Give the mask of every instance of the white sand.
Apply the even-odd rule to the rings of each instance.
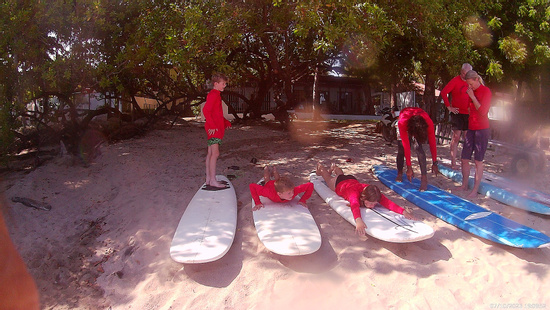
[[[155,130],[144,137],[103,146],[102,155],[87,167],[64,160],[52,161],[27,174],[12,173],[5,179],[6,220],[13,239],[38,284],[43,309],[392,309],[437,309],[550,308],[550,249],[517,249],[478,238],[440,220],[405,200],[381,184],[368,170],[372,164],[382,163],[395,167],[396,146],[387,146],[369,123],[314,124],[299,122],[291,133],[282,132],[273,125],[237,126],[227,132],[218,163],[218,173],[234,174],[239,210],[236,236],[230,251],[217,262],[194,265],[183,265],[170,260],[169,251],[172,236],[187,205],[204,180],[205,134],[200,123],[191,122],[166,130]],[[394,244],[355,235],[353,227],[332,210],[314,193],[308,203],[322,234],[323,242],[320,250],[313,254],[300,257],[283,257],[267,251],[259,241],[253,224],[249,184],[257,181],[265,164],[277,164],[280,171],[292,176],[296,183],[305,181],[319,160],[336,162],[365,182],[378,185],[388,197],[401,205],[414,208],[413,214],[437,230],[433,238],[421,242],[406,244]],[[528,213],[483,197],[473,200],[484,207],[550,235],[550,217]],[[35,210],[9,201],[13,196],[27,197],[52,204],[52,211]],[[541,173],[525,181],[540,190],[549,190],[547,175]],[[435,178],[430,174],[429,183],[454,191],[455,183],[441,176]],[[505,159],[490,155],[488,170],[507,170]],[[441,156],[448,156],[448,145],[438,147]],[[249,163],[253,157],[259,160],[256,165]],[[229,166],[238,166],[241,170],[230,170]]]

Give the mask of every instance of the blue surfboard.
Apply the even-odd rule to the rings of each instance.
[[[397,171],[381,165],[374,166],[374,172],[381,182],[414,204],[444,221],[480,237],[499,243],[518,248],[535,248],[550,247],[550,237],[538,231],[494,213],[471,202],[442,190],[432,185],[428,185],[428,190],[419,192],[420,181],[414,178],[412,183],[405,179],[403,182],[396,182]]]
[[[481,194],[508,205],[535,213],[550,215],[550,207],[535,200],[528,196],[526,197],[519,194],[515,193],[510,189],[503,188],[504,184],[500,187],[498,182],[491,183],[490,174],[481,181],[478,192]],[[462,174],[460,171],[454,170],[447,166],[441,163],[438,163],[439,170],[443,175],[456,182],[461,183],[462,181]],[[536,190],[530,190],[528,191],[524,190],[526,194],[535,197],[543,196],[543,193],[537,194]],[[474,176],[470,174],[469,183],[469,187],[472,188],[474,183]],[[502,176],[495,180],[503,183]]]

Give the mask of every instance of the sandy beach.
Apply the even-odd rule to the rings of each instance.
[[[172,127],[165,125],[138,138],[102,145],[100,156],[86,164],[66,158],[52,160],[32,171],[5,174],[3,184],[4,214],[12,238],[37,283],[43,309],[374,309],[550,309],[550,249],[520,249],[494,243],[475,236],[442,221],[407,201],[380,183],[369,170],[373,164],[384,164],[395,168],[396,145],[386,145],[373,122],[320,122],[294,121],[292,130],[284,132],[273,122],[253,122],[247,125],[236,125],[226,133],[218,163],[218,174],[233,174],[238,203],[238,225],[233,245],[227,254],[216,262],[192,265],[176,263],[169,256],[170,244],[177,225],[188,203],[204,181],[205,135],[202,122],[189,119],[179,121]],[[436,234],[428,240],[405,244],[388,243],[369,237],[360,237],[354,234],[354,227],[337,214],[315,192],[307,203],[322,235],[322,247],[313,254],[296,257],[286,257],[270,253],[258,239],[253,222],[249,186],[260,178],[264,165],[276,165],[280,172],[292,177],[295,183],[304,183],[319,161],[336,163],[365,182],[378,185],[386,196],[402,206],[412,208],[414,216],[434,228]],[[550,217],[526,212],[479,196],[474,202],[494,212],[550,235]],[[506,157],[487,153],[487,170],[511,178]],[[517,181],[548,192],[550,183],[544,171]],[[11,197],[25,197],[51,204],[51,211],[37,210],[11,201]],[[429,175],[429,183],[462,196],[452,181],[442,176]],[[446,144],[438,146],[438,156],[449,159],[449,148]],[[420,173],[417,165],[413,163],[416,175]]]

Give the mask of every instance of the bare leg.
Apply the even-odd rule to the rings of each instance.
[[[216,178],[216,166],[217,160],[219,156],[219,146],[218,144],[214,144],[210,146],[209,147],[209,156],[206,157],[210,160],[206,163],[210,166],[207,169],[208,173],[209,171],[209,176],[207,176],[208,181],[209,179],[209,184],[207,183],[209,185],[216,187],[224,187],[224,185],[218,182]]]
[[[403,180],[403,172],[402,170],[398,170],[397,176],[396,178],[396,182],[402,182]]]
[[[424,191],[427,190],[428,182],[427,178],[427,174],[422,174],[421,177],[421,184],[419,189],[420,191]]]
[[[272,170],[273,180],[278,180],[280,177],[280,175],[277,170],[276,167],[272,167]]]
[[[333,163],[331,164],[330,173],[335,175],[336,176],[342,175],[344,174],[341,168],[336,165],[336,164]]]
[[[397,173],[396,182],[402,182],[403,180],[403,170],[405,159],[404,152],[404,148],[402,142],[402,140],[398,140],[397,145],[398,143],[398,151],[396,159],[397,169]]]
[[[270,171],[269,166],[265,166],[264,168],[263,179],[264,177],[264,182],[266,183],[270,181]]]
[[[319,163],[316,170],[316,174],[322,177],[327,184],[327,185],[330,189],[334,191],[335,189],[335,184],[337,176],[332,176],[331,171],[325,167],[320,163]]]
[[[210,164],[211,152],[211,148],[209,145],[207,148],[207,155],[205,160],[206,174],[206,185],[210,185]]]
[[[467,159],[462,159],[462,176],[463,176],[462,180],[462,184],[460,188],[460,189],[465,191],[468,190],[469,179],[470,169],[469,160]]]
[[[460,130],[453,130],[450,145],[451,165],[452,170],[457,168],[456,161],[456,157],[458,153],[458,144],[463,132]]]
[[[415,138],[414,140],[414,144],[411,144],[411,146],[414,145],[414,148],[417,155],[419,165],[421,172],[421,184],[419,190],[423,191],[427,190],[428,182],[427,173],[427,166],[426,155],[424,150],[422,144],[418,143]]]
[[[483,173],[484,165],[483,161],[477,161],[476,159],[475,164],[475,179],[474,186],[471,193],[466,197],[470,198],[474,198],[477,197],[478,190],[482,179],[483,177]]]

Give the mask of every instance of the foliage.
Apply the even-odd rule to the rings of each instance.
[[[11,114],[7,104],[3,104],[0,110],[0,159],[9,153],[9,148],[14,140],[14,135],[10,128],[13,128],[13,123],[12,125],[13,120],[10,114]]]
[[[492,34],[492,44],[480,50],[484,57],[483,61],[487,64],[487,73],[492,81],[498,81],[509,85],[514,81],[528,81],[532,83],[538,81],[540,74],[544,72],[546,65],[550,64],[550,2],[543,0],[526,0],[504,1],[500,0],[489,2],[479,13],[488,20],[487,24]],[[494,70],[497,63],[500,69]]]
[[[254,87],[255,93],[245,100],[253,117],[261,115],[261,102],[268,92],[273,93],[281,111],[296,104],[292,86],[300,79],[318,72],[326,73],[338,66],[338,74],[363,78],[367,87],[389,90],[399,85],[408,86],[412,80],[426,84],[426,109],[435,110],[435,88],[440,87],[458,72],[462,63],[469,62],[495,86],[526,82],[535,85],[550,64],[550,3],[544,0],[496,0],[488,2],[464,0],[449,1],[437,0],[392,1],[320,0],[296,1],[264,0],[249,1],[241,0],[210,1],[206,0],[137,0],[27,1],[5,0],[0,5],[0,107],[3,151],[22,122],[15,122],[21,116],[28,117],[34,127],[61,127],[66,136],[71,136],[74,152],[91,119],[101,113],[121,113],[107,109],[101,112],[80,112],[74,104],[75,93],[89,88],[132,105],[135,118],[145,116],[152,120],[155,116],[143,114],[133,97],[140,95],[157,99],[162,103],[155,113],[165,112],[169,104],[180,100],[187,107],[203,100],[209,87],[208,80],[214,71],[226,73],[230,78],[231,86],[246,85]],[[27,103],[33,101],[39,108],[35,111],[27,111]]]

